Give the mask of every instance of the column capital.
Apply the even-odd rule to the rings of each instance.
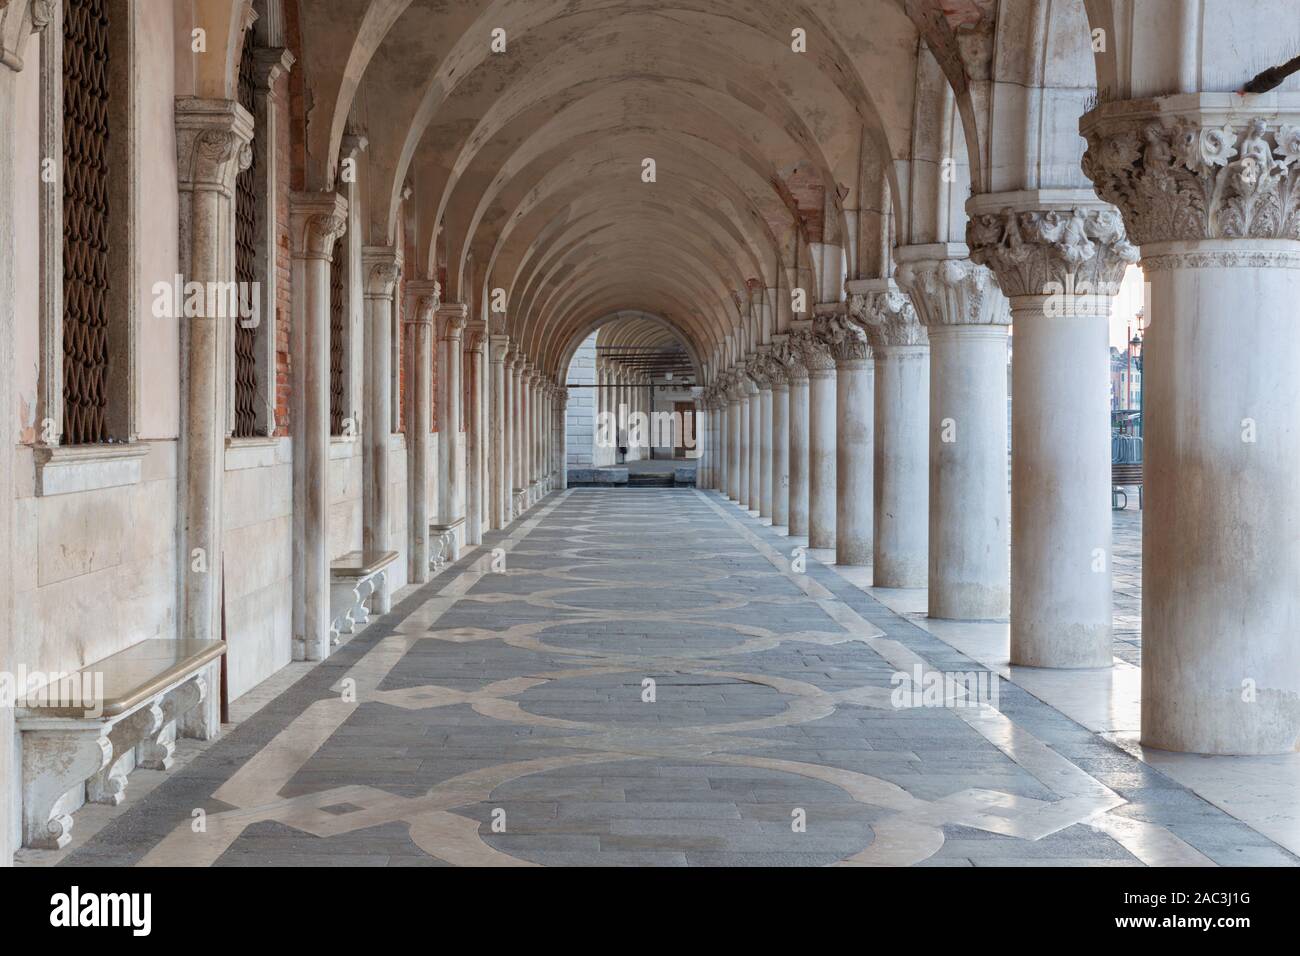
[[[928,337],[925,327],[921,324],[911,299],[890,279],[853,280],[848,285],[850,294],[849,307],[851,317],[865,329],[870,345],[875,349],[903,346],[928,346]]]
[[[1115,207],[1097,200],[1090,190],[1057,189],[973,195],[965,205],[969,216],[966,233],[972,262],[992,268],[1004,293],[1010,297],[1058,295],[1064,291],[1085,290],[1090,294],[1115,295],[1127,267],[1138,260],[1138,250],[1128,240],[1122,218]]]
[[[814,327],[814,335],[823,340],[829,348],[836,367],[849,368],[872,359],[872,355],[866,332],[863,326],[849,318],[848,313],[844,312],[817,316]]]
[[[465,340],[465,350],[472,352],[483,353],[487,338],[487,323],[483,320],[471,320],[466,323],[464,334]]]
[[[504,360],[508,368],[514,372],[520,372],[525,361],[525,357],[516,345],[512,345]]]
[[[930,258],[934,252],[955,247],[939,246],[900,247],[897,251],[898,266],[896,277],[897,284],[908,292],[921,322],[929,329],[959,326],[1006,326],[1010,321],[1008,302],[998,285],[991,270],[966,258],[948,257]],[[955,246],[964,253],[967,247]]]
[[[332,260],[334,243],[346,232],[348,203],[344,197],[334,192],[296,191],[290,194],[291,231],[294,257],[299,258]]]
[[[510,348],[510,344],[508,336],[494,334],[489,336],[489,351],[490,361],[494,364],[505,364],[507,354]]]
[[[773,358],[783,366],[785,377],[788,383],[794,385],[806,384],[809,376],[804,360],[803,340],[807,332],[795,332],[788,335],[777,337],[781,339],[774,347]]]
[[[436,307],[436,315],[441,331],[440,340],[454,342],[460,341],[462,333],[468,321],[468,308],[465,303],[447,302]]]
[[[232,100],[179,97],[175,105],[175,125],[179,181],[182,191],[215,190],[233,197],[236,177],[251,165],[253,158],[251,143],[254,131],[254,118],[237,102]]]
[[[362,248],[362,263],[365,280],[365,295],[369,298],[392,299],[395,285],[402,272],[403,260],[400,248],[395,246],[375,246],[367,245]]]
[[[296,62],[296,57],[289,49],[281,47],[274,48],[254,47],[254,84],[259,91],[270,91],[281,76],[289,73]]]
[[[811,377],[819,377],[834,370],[836,363],[828,336],[824,318],[821,322],[814,321],[811,327],[798,335],[798,342],[802,352],[803,364]]]
[[[441,306],[441,285],[436,279],[407,279],[404,289],[407,300],[412,306],[403,313],[404,324],[432,324],[435,312]]]
[[[1101,104],[1080,119],[1080,131],[1088,143],[1081,166],[1101,197],[1120,209],[1132,240],[1140,244],[1213,240],[1300,240],[1300,101],[1292,94],[1269,93],[1245,98],[1235,93],[1193,93]],[[1239,265],[1300,264],[1300,249],[1259,249],[1252,249],[1146,254],[1143,265],[1159,267],[1206,264]]]

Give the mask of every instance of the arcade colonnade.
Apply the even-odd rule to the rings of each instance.
[[[422,0],[0,0],[0,247],[0,373],[11,397],[0,425],[0,606],[2,669],[77,670],[148,637],[225,638],[229,695],[237,698],[290,661],[325,659],[331,650],[330,565],[351,553],[398,553],[373,610],[566,485],[566,374],[578,345],[619,314],[650,316],[684,346],[697,375],[703,444],[699,480],[848,565],[872,565],[876,587],[927,588],[932,617],[959,620],[1010,618],[1012,663],[1049,668],[1107,667],[1112,661],[1106,315],[1121,274],[1139,262],[1151,287],[1146,375],[1142,742],[1171,750],[1244,754],[1292,752],[1300,735],[1300,440],[1300,341],[1287,322],[1300,293],[1300,80],[1244,95],[1242,84],[1300,50],[1294,0],[799,0],[466,1],[451,6]],[[17,835],[17,788],[0,787],[0,862]],[[1011,491],[1007,489],[1007,345],[1014,327]],[[634,375],[609,366],[598,370],[634,396]],[[0,746],[0,780],[14,780],[14,747]],[[0,741],[14,736],[13,712],[0,707]]]

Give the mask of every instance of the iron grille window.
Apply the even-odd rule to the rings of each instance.
[[[64,0],[64,120],[63,163],[64,201],[63,444],[93,444],[107,441],[106,413],[109,366],[108,331],[108,302],[110,291],[108,228],[109,224],[109,35],[108,0]]]
[[[256,351],[259,329],[245,326],[242,321],[235,325],[235,420],[233,434],[237,437],[250,437],[257,434],[258,412],[258,381]],[[248,169],[238,175],[236,186],[236,279],[243,289],[251,289],[256,277],[256,237],[258,221],[256,187],[257,163],[255,159]],[[245,34],[239,74],[238,97],[240,104],[251,114],[255,113],[254,30],[248,29]]]
[[[345,284],[345,267],[343,261],[346,249],[341,238],[335,241],[332,255],[330,277],[330,393],[331,435],[342,435],[345,415],[344,385]]]

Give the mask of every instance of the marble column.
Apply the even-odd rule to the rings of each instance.
[[[482,544],[483,526],[483,512],[485,497],[483,485],[484,437],[485,414],[482,401],[484,364],[487,328],[484,321],[476,320],[467,324],[463,357],[466,366],[465,373],[468,380],[469,407],[465,410],[467,422],[466,511],[466,542],[470,545]]]
[[[226,440],[230,431],[228,394],[233,382],[227,338],[233,334],[231,325],[219,315],[186,317],[182,327],[182,390],[181,489],[183,581],[179,632],[193,640],[215,640],[221,637],[223,554],[223,508]],[[252,117],[234,101],[178,98],[175,115],[180,203],[180,271],[186,281],[203,285],[234,282],[235,179],[251,162]]]
[[[513,468],[512,513],[517,518],[526,508],[523,493],[525,485],[524,473],[525,469],[524,452],[524,404],[523,383],[525,358],[522,353],[516,350],[511,365],[511,388],[512,392],[511,413],[511,440]]]
[[[1144,495],[1142,558],[1142,744],[1165,750],[1241,755],[1295,753],[1300,732],[1300,462],[1296,412],[1300,407],[1300,338],[1294,325],[1300,293],[1300,113],[1295,93],[1242,94],[1194,93],[1100,104],[1079,123],[1088,145],[1082,166],[1103,199],[1119,207],[1151,287],[1149,324],[1143,347]]]
[[[739,384],[741,399],[739,405],[738,423],[739,445],[739,462],[738,503],[742,509],[748,510],[751,491],[751,449],[752,445],[751,424],[752,392],[756,392],[746,370],[742,369]]]
[[[788,447],[788,534],[793,537],[807,537],[809,528],[808,513],[810,446],[809,375],[804,359],[806,332],[796,332],[779,348],[778,356],[785,367],[789,383],[789,407],[787,437]]]
[[[568,489],[567,473],[568,469],[567,452],[567,407],[569,396],[567,387],[560,387],[556,392],[555,413],[554,465],[557,472],[557,490],[563,491]]]
[[[509,348],[508,336],[492,335],[489,340],[490,378],[489,384],[490,422],[488,433],[489,471],[489,506],[488,511],[490,527],[495,530],[503,529],[509,522],[509,464],[506,405],[507,399],[505,358]]]
[[[769,374],[772,386],[772,412],[770,432],[772,505],[771,510],[772,525],[776,527],[788,527],[789,521],[790,477],[789,454],[790,447],[789,440],[790,387],[787,366],[775,356],[769,367]]]
[[[763,432],[762,403],[762,376],[759,360],[755,358],[747,362],[746,369],[748,380],[747,418],[748,458],[747,470],[748,476],[748,494],[745,504],[747,510],[758,514],[760,510],[763,480],[762,457]]]
[[[803,363],[809,373],[808,430],[808,527],[809,547],[815,549],[833,549],[836,545],[836,465],[837,457],[836,414],[837,396],[835,362],[828,343],[821,334],[811,334],[800,341],[803,347]]]
[[[335,241],[346,228],[346,201],[335,193],[295,192],[290,203],[293,246],[293,320],[291,328],[291,350],[294,357],[291,419],[294,431],[294,624],[293,659],[319,661],[328,657],[330,633],[329,555],[328,542],[330,421],[330,264]]]
[[[966,260],[964,244],[904,247],[898,249],[897,283],[909,292],[931,342],[929,492],[929,615],[934,618],[963,620],[998,619],[1009,614],[1009,519],[1007,424],[1007,304],[988,269]]]
[[[741,499],[741,481],[742,463],[744,458],[742,444],[742,408],[744,400],[743,386],[739,374],[733,371],[729,379],[728,402],[728,476],[727,497],[738,504]]]
[[[861,280],[850,283],[852,314],[867,330],[875,361],[875,420],[873,558],[873,585],[885,588],[922,588],[927,584],[929,417],[930,361],[928,337],[908,297],[891,280]]]
[[[843,312],[818,317],[818,325],[830,345],[835,362],[836,399],[836,564],[846,566],[865,566],[871,563],[873,546],[874,362],[865,330]]]
[[[757,408],[759,415],[757,426],[759,454],[758,478],[759,482],[756,505],[760,518],[771,518],[773,505],[772,469],[773,453],[772,432],[773,410],[773,398],[771,361],[765,354],[759,366],[759,390]]]
[[[512,344],[508,349],[503,364],[503,377],[505,396],[503,411],[505,442],[504,464],[505,468],[505,485],[503,490],[506,525],[512,522],[516,516],[516,495],[518,487],[517,412],[518,400],[517,365],[519,354]]]
[[[435,508],[429,493],[434,454],[432,411],[433,405],[434,347],[436,315],[441,305],[441,287],[436,280],[412,279],[405,283],[406,307],[402,312],[409,351],[406,360],[409,371],[409,420],[406,428],[408,513],[410,517],[408,559],[408,580],[414,584],[426,583],[430,578],[431,545],[430,530]],[[385,359],[373,351],[367,361],[372,365],[379,365]],[[372,390],[369,395],[372,404],[382,400]]]
[[[533,490],[533,409],[535,398],[533,389],[534,371],[531,362],[525,362],[520,375],[520,443],[522,503],[522,510],[530,509],[534,503]]]
[[[401,253],[397,247],[365,246],[362,251],[362,274],[364,278],[364,416],[362,426],[363,490],[363,551],[374,552],[391,551],[391,489],[390,464],[392,439],[391,376],[391,340],[393,320],[394,292],[402,267]],[[391,590],[387,579],[374,596],[373,606],[376,613],[387,613],[391,608]]]
[[[444,302],[438,309],[436,315],[440,334],[438,424],[438,524],[448,524],[465,516],[461,471],[462,371],[462,335],[467,322],[468,309],[464,303]],[[462,527],[452,546],[452,559],[458,557],[466,530]]]
[[[1113,300],[1127,267],[1138,259],[1137,249],[1128,242],[1119,212],[1080,190],[1044,190],[974,196],[968,203],[967,237],[972,260],[991,268],[1010,303],[1015,336],[1015,361],[1012,374],[1011,663],[1027,666],[1069,668],[1109,667],[1113,661],[1112,627],[1109,321]]]

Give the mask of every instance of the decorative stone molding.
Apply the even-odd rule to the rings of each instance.
[[[868,287],[858,291],[850,290],[849,307],[851,316],[863,326],[873,349],[907,346],[928,346],[928,333],[920,321],[910,297],[896,286],[892,280],[871,280]]]
[[[866,361],[872,357],[871,349],[864,328],[844,314],[819,315],[815,320],[814,335],[826,343],[837,366]]]
[[[1089,143],[1081,165],[1101,196],[1121,209],[1132,240],[1142,245],[1155,242],[1253,238],[1300,240],[1300,110],[1279,110],[1277,95],[1261,96],[1249,102],[1236,94],[1186,94],[1102,104],[1081,118],[1080,130]]]
[[[1012,297],[1046,295],[1079,292],[1114,295],[1128,266],[1139,259],[1138,249],[1128,240],[1120,213],[1111,206],[1048,205],[1027,209],[1001,204],[1004,198],[1018,198],[1016,193],[973,197],[968,204],[967,242],[972,262],[992,268],[1005,295]],[[992,202],[1000,205],[996,211],[980,211]]]
[[[991,271],[986,267],[962,258],[905,260],[900,263],[896,275],[897,284],[908,292],[920,321],[928,328],[965,325],[1009,325],[1010,317],[1007,301],[997,284]]]
[[[1250,248],[1230,249],[1214,250],[1201,249],[1196,251],[1162,253],[1142,256],[1142,266],[1145,274],[1172,269],[1189,268],[1275,268],[1300,269],[1300,252],[1291,252]],[[1231,243],[1231,239],[1219,241]]]
[[[281,47],[254,47],[255,81],[259,90],[271,92],[281,75],[288,74],[296,62],[295,56],[289,49]]]

